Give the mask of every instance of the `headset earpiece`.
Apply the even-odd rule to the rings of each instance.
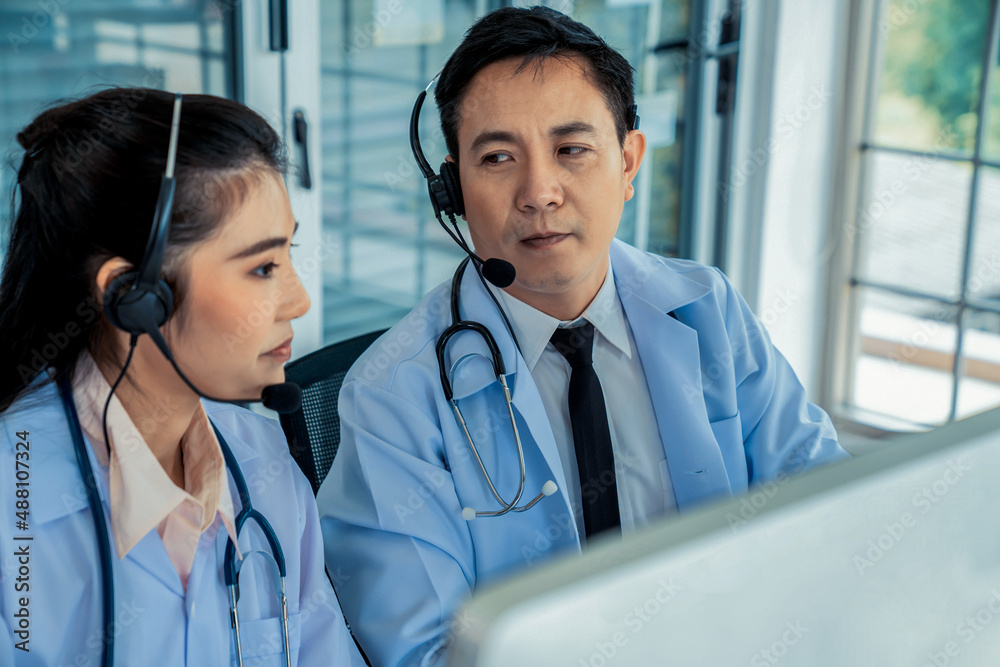
[[[454,162],[446,161],[441,164],[439,179],[443,182],[447,200],[448,208],[442,207],[441,210],[448,214],[450,208],[450,213],[456,216],[461,216],[465,214],[464,201],[462,193],[458,168]]]
[[[117,276],[104,293],[104,312],[109,321],[117,328],[133,335],[149,333],[149,322],[155,323],[156,328],[163,326],[172,313],[174,301],[171,288],[164,280],[158,279],[152,289],[133,288],[139,275],[138,271],[130,271]]]

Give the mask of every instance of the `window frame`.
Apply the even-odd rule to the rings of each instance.
[[[868,410],[853,403],[856,364],[861,354],[860,318],[862,289],[872,289],[899,296],[924,299],[957,310],[955,319],[956,335],[954,357],[950,373],[953,381],[947,424],[957,420],[959,393],[963,376],[966,314],[971,310],[1000,314],[1000,300],[971,296],[969,292],[977,219],[977,205],[981,198],[980,175],[983,168],[1000,168],[1000,160],[984,159],[983,148],[988,120],[993,64],[997,60],[1000,37],[1000,0],[991,0],[979,91],[977,128],[972,154],[967,156],[941,151],[922,151],[878,144],[872,138],[887,33],[881,27],[890,0],[854,0],[851,10],[851,45],[847,52],[847,82],[856,81],[861,85],[847,86],[840,132],[842,149],[837,157],[838,179],[833,190],[842,194],[834,204],[832,214],[841,226],[841,240],[833,257],[829,297],[829,332],[823,369],[826,379],[822,398],[833,407],[838,421],[886,433],[932,428],[930,424],[919,424]],[[923,159],[955,161],[971,165],[972,173],[967,192],[969,205],[966,213],[965,245],[959,296],[954,298],[883,284],[861,277],[860,257],[865,227],[859,223],[859,210],[871,181],[868,163],[873,152],[899,154]]]

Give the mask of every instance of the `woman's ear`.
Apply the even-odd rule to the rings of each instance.
[[[119,256],[116,256],[104,262],[99,269],[96,276],[96,287],[100,296],[102,301],[106,291],[115,278],[128,271],[135,270],[134,265],[127,260]]]

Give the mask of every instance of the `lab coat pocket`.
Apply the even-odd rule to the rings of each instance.
[[[740,421],[740,413],[737,411],[735,415],[729,418],[719,420],[710,422],[710,426],[717,441],[724,454],[728,455],[735,446],[742,450],[742,429]]]
[[[280,616],[250,621],[240,621],[240,633],[243,663],[244,667],[285,666],[283,630]],[[288,615],[289,651],[291,655],[291,664],[296,665],[301,641],[300,613]],[[237,665],[235,639],[232,640],[232,665]]]
[[[710,425],[724,460],[731,487],[734,492],[746,489],[748,479],[746,458],[740,413],[738,412],[732,417],[711,422]]]
[[[671,503],[676,507],[676,498],[673,489],[673,485],[670,476],[667,460],[664,459],[658,462],[658,468],[661,486],[665,498],[670,500],[667,502],[668,510]]]

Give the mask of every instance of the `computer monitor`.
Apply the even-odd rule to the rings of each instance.
[[[478,591],[458,615],[449,666],[500,667],[531,665],[582,667],[669,665],[827,666],[894,665],[1000,665],[1000,409],[929,432],[898,438],[881,450],[752,490],[750,494],[652,525],[633,535],[593,544],[583,555],[562,559]]]

